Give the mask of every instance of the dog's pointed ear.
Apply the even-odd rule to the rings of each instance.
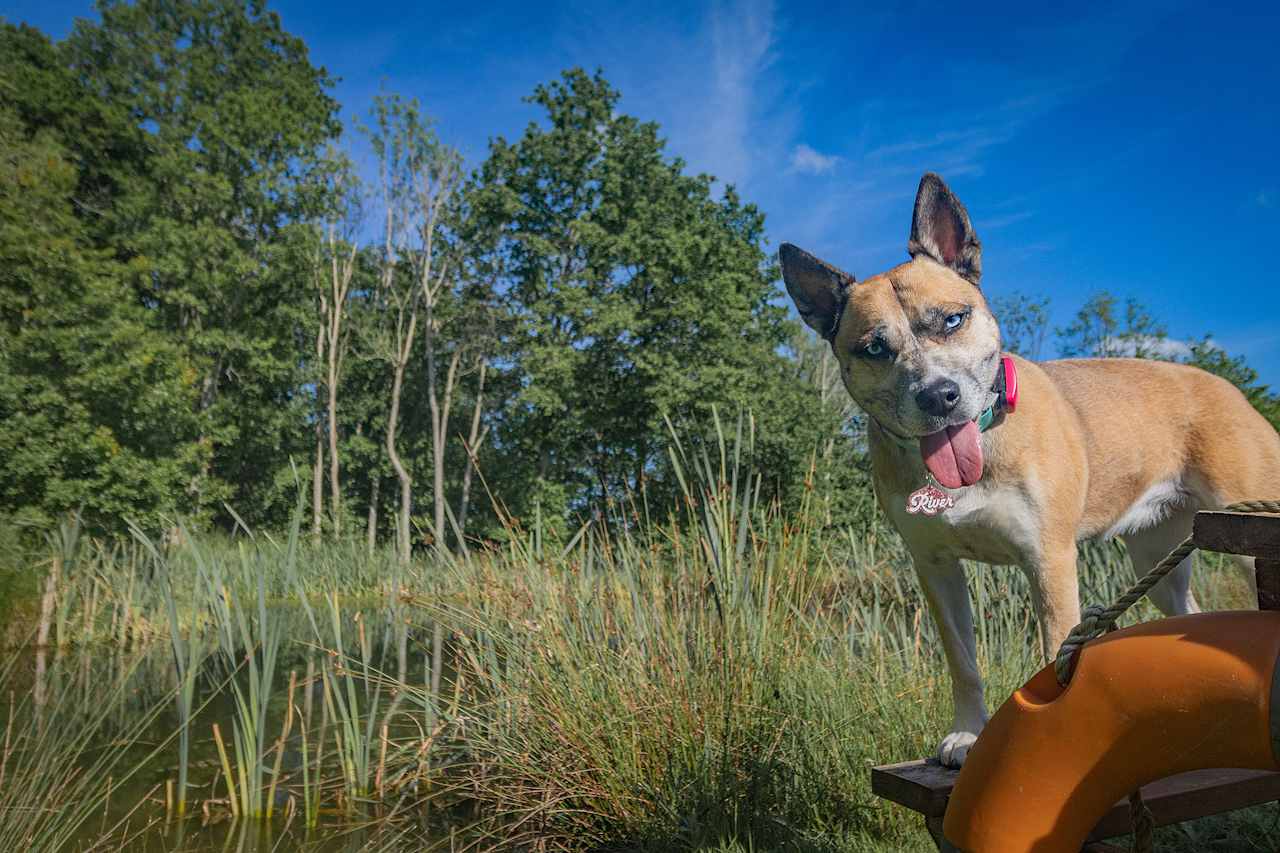
[[[964,206],[937,174],[929,172],[922,177],[916,198],[908,251],[913,258],[922,254],[952,269],[975,285],[979,284],[981,276],[981,246]]]
[[[779,254],[785,285],[802,319],[826,340],[831,340],[835,333],[848,296],[848,290],[855,282],[855,278],[790,243],[780,245]]]

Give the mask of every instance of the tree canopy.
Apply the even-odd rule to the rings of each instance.
[[[567,70],[528,96],[538,115],[516,139],[495,137],[479,162],[465,165],[425,106],[399,93],[383,93],[360,129],[378,159],[365,176],[347,153],[331,76],[260,0],[100,0],[98,22],[81,20],[60,43],[25,25],[0,24],[0,513],[44,520],[77,509],[103,530],[131,521],[158,528],[178,516],[224,525],[282,524],[309,483],[313,532],[397,539],[404,554],[412,544],[502,535],[498,515],[537,515],[557,525],[628,522],[638,505],[661,515],[674,506],[673,429],[688,450],[742,424],[767,497],[788,505],[810,488],[823,490],[832,524],[847,520],[868,495],[859,415],[840,387],[830,352],[792,320],[780,289],[764,213],[731,186],[690,170],[668,147],[657,124],[623,112],[620,94],[599,71]],[[1055,338],[1063,354],[1177,357],[1227,377],[1275,424],[1280,404],[1246,363],[1205,339],[1180,345],[1141,304],[1100,293]],[[1008,346],[1039,356],[1048,336],[1048,303],[1016,296],[997,305]]]

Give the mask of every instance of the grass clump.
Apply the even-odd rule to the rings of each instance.
[[[830,529],[821,495],[813,489],[793,513],[761,499],[761,481],[741,463],[751,442],[739,432],[706,448],[677,447],[671,464],[684,492],[681,508],[655,523],[641,504],[605,526],[591,523],[563,540],[510,519],[504,544],[452,553],[436,550],[400,567],[391,553],[304,541],[295,525],[282,540],[249,532],[233,542],[187,532],[162,548],[137,532],[130,543],[78,540],[73,555],[62,543],[48,621],[49,653],[60,659],[40,681],[48,708],[79,722],[38,729],[29,711],[11,717],[10,732],[26,732],[0,764],[0,840],[46,837],[48,850],[91,846],[87,820],[138,753],[130,721],[173,717],[145,766],[149,792],[164,784],[171,818],[187,810],[215,822],[299,825],[309,843],[358,831],[377,834],[379,849],[688,850],[895,851],[932,848],[918,817],[870,796],[869,766],[930,754],[951,721],[950,690],[939,645],[900,539],[873,517],[857,528]],[[1040,650],[1026,578],[1011,568],[969,569],[984,679],[992,707],[1040,667]],[[1253,812],[1162,832],[1170,850],[1211,849],[1223,839],[1260,839],[1273,830],[1271,812]],[[1082,550],[1081,593],[1084,602],[1110,602],[1133,578],[1122,547],[1102,544]],[[1211,558],[1197,577],[1197,594],[1208,607],[1240,606],[1247,588]],[[88,686],[111,686],[121,700],[102,705]],[[61,818],[38,803],[73,803]],[[1154,617],[1145,605],[1129,619]]]
[[[141,755],[153,755],[169,745],[169,739],[150,740],[151,728],[164,704],[158,701],[141,710],[131,707],[130,685],[136,659],[125,664],[120,679],[86,695],[73,680],[50,677],[61,670],[60,661],[38,673],[47,683],[29,691],[16,689],[34,676],[25,668],[31,663],[25,654],[11,652],[0,666],[0,683],[8,686],[0,712],[0,849],[41,853],[95,846],[114,847],[129,835],[129,825],[148,821],[137,814],[140,804],[135,797],[123,800],[115,810],[108,807],[121,790],[130,790],[131,778],[139,771]]]
[[[832,537],[819,528],[811,505],[792,517],[756,500],[759,483],[725,457],[692,456],[676,459],[686,490],[686,513],[658,527],[623,526],[607,534],[587,527],[562,548],[551,550],[535,535],[513,536],[505,553],[456,559],[447,567],[445,600],[419,602],[458,637],[458,679],[467,686],[457,726],[465,757],[449,770],[475,804],[487,837],[553,849],[700,849],[747,838],[758,849],[847,850],[874,844],[901,850],[924,838],[916,824],[871,798],[866,774],[873,763],[929,752],[949,715],[945,677],[914,591],[894,574],[904,566],[894,537],[883,536],[886,547]],[[998,657],[987,659],[1014,682],[1032,659],[1024,635],[1003,634]]]

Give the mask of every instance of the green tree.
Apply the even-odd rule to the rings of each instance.
[[[1021,293],[1014,293],[1007,297],[996,297],[991,300],[991,307],[1001,329],[1003,348],[1031,360],[1040,359],[1049,325],[1049,299],[1043,298],[1038,300]]]
[[[1181,347],[1169,345],[1167,331],[1139,301],[1129,297],[1122,305],[1113,294],[1102,292],[1089,299],[1077,313],[1071,324],[1057,330],[1061,354],[1066,357],[1129,357],[1170,359],[1177,355]]]
[[[731,419],[739,409],[753,409],[760,421],[757,462],[765,467],[775,488],[803,477],[804,460],[795,448],[813,448],[823,427],[814,416],[817,395],[801,388],[783,351],[793,330],[776,298],[776,269],[765,251],[764,216],[729,187],[716,196],[712,176],[686,174],[682,160],[668,156],[657,126],[618,112],[619,95],[602,76],[575,69],[536,89],[530,101],[545,110],[546,124],[531,123],[515,143],[497,137],[467,192],[473,218],[467,233],[475,251],[486,245],[518,321],[513,368],[522,381],[498,440],[512,461],[505,474],[526,477],[525,493],[551,516],[590,507],[605,512],[611,500],[645,485],[666,465],[666,416],[687,431],[707,428],[714,407]]]
[[[145,177],[150,150],[148,134],[144,132],[123,102],[90,96],[68,65],[66,45],[54,45],[46,35],[28,25],[0,25],[0,73],[4,80],[4,99],[25,129],[46,131],[59,144],[64,156],[75,166],[74,213],[84,228],[84,238],[101,247],[134,220],[146,204],[151,189]]]
[[[77,214],[87,182],[59,138],[57,116],[45,115],[35,127],[24,122],[16,86],[27,85],[23,98],[35,91],[70,91],[70,82],[53,58],[52,46],[32,31],[4,27],[1,52],[6,58],[0,72],[0,509],[48,520],[53,514],[79,509],[99,527],[118,527],[124,517],[155,526],[163,514],[185,509],[184,488],[197,466],[194,373],[182,353],[149,327],[145,310],[133,298],[124,267],[107,252],[94,248],[87,223]]]
[[[327,72],[310,64],[305,43],[283,30],[278,17],[257,0],[141,0],[137,3],[103,0],[98,7],[101,23],[79,20],[64,49],[83,96],[125,110],[146,143],[145,169],[121,176],[129,210],[103,223],[103,241],[130,270],[137,301],[148,308],[150,323],[176,341],[198,373],[198,396],[193,406],[202,424],[196,442],[209,459],[188,485],[201,507],[217,512],[225,499],[256,518],[288,506],[289,457],[307,458],[311,404],[298,391],[303,382],[315,324],[309,266],[310,227],[325,203],[322,147],[341,132]]]

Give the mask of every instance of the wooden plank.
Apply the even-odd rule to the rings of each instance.
[[[1245,769],[1207,769],[1170,777],[1143,787],[1143,797],[1157,827],[1208,816],[1280,799],[1280,773]],[[1130,833],[1131,824],[1127,799],[1116,804],[1090,835],[1090,841]]]
[[[1175,823],[1280,799],[1280,773],[1245,769],[1211,769],[1190,772],[1158,781],[1143,787],[1143,797],[1157,825]],[[927,818],[941,818],[958,772],[941,766],[935,759],[872,768],[872,790],[876,795],[921,813]],[[1125,834],[1131,829],[1127,797],[1115,805],[1090,836],[1090,841]]]
[[[1204,550],[1274,559],[1280,559],[1280,515],[1266,515],[1213,511],[1201,511],[1196,514],[1193,525],[1193,539],[1197,547]]]
[[[1280,610],[1280,561],[1258,558],[1255,562],[1255,571],[1258,605],[1260,610]]]
[[[871,771],[871,785],[873,794],[930,817],[940,817],[944,814],[949,796],[959,770],[944,768],[936,758],[875,767]]]

